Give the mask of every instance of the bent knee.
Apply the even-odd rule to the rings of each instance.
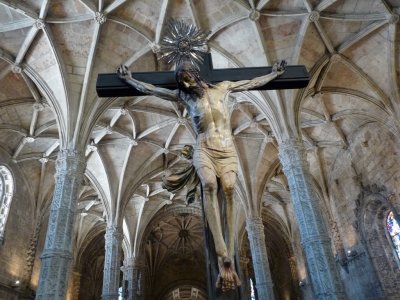
[[[227,197],[228,195],[228,197],[233,195],[234,191],[234,185],[226,185],[228,186],[224,186],[223,189],[224,192]]]

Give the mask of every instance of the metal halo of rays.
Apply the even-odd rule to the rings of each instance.
[[[187,24],[181,20],[171,19],[169,22],[169,29],[167,34],[163,38],[160,44],[160,58],[169,64],[173,63],[178,66],[183,60],[188,61],[197,69],[199,69],[199,65],[203,62],[203,55],[208,52],[207,41],[207,37],[210,32],[205,32],[199,29],[194,24]]]

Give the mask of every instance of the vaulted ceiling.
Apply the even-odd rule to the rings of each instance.
[[[36,218],[43,216],[50,202],[53,187],[56,155],[60,148],[73,148],[83,150],[87,158],[86,180],[80,193],[77,246],[82,248],[104,230],[105,224],[117,223],[124,219],[125,251],[136,254],[140,240],[145,244],[144,229],[149,226],[153,229],[153,240],[161,239],[151,221],[165,207],[184,207],[183,195],[172,195],[161,187],[161,178],[164,170],[183,161],[180,152],[184,144],[194,144],[195,138],[189,117],[183,106],[148,96],[119,98],[97,98],[95,90],[96,74],[114,72],[120,64],[125,64],[133,71],[166,70],[172,68],[158,60],[158,46],[168,28],[167,21],[172,18],[181,19],[209,32],[208,46],[213,58],[214,68],[270,65],[281,59],[287,60],[289,65],[304,64],[312,76],[309,86],[302,90],[238,93],[231,96],[231,114],[232,134],[241,160],[237,197],[242,206],[241,223],[245,214],[260,214],[263,207],[270,207],[290,229],[289,213],[284,208],[290,201],[286,180],[282,174],[277,154],[279,141],[301,133],[309,152],[308,158],[322,196],[327,193],[326,183],[340,151],[350,146],[354,136],[363,127],[375,124],[395,135],[399,134],[399,86],[400,78],[399,23],[400,3],[395,0],[247,0],[200,1],[186,0],[173,1],[165,0],[63,0],[0,1],[0,144],[2,156],[7,157],[21,169],[31,189],[32,206]],[[176,214],[176,220],[162,219],[179,238],[186,221],[184,216]],[[179,239],[169,239],[171,249],[182,248]],[[194,237],[188,250],[198,246]]]

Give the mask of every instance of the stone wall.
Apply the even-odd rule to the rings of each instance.
[[[346,288],[347,295],[352,299],[398,299],[398,292],[396,286],[400,278],[400,271],[395,259],[392,247],[386,233],[385,220],[390,208],[388,196],[393,193],[395,207],[399,205],[398,181],[400,175],[398,145],[394,136],[376,123],[369,123],[350,135],[351,142],[349,148],[340,150],[328,173],[328,178],[331,200],[330,204],[335,216],[339,229],[347,259],[342,263],[341,276]]]
[[[10,170],[14,177],[14,194],[9,212],[9,214],[5,228],[5,235],[3,243],[0,247],[0,299],[23,299],[25,294],[22,290],[25,269],[26,255],[32,231],[33,218],[32,213],[32,205],[29,190],[28,190],[16,164],[11,161],[6,153],[0,152],[0,164],[6,165]],[[21,284],[15,284],[18,279]]]

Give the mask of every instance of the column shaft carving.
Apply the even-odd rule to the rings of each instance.
[[[253,266],[256,279],[256,286],[258,291],[259,299],[262,300],[271,300],[275,299],[274,296],[273,287],[265,242],[264,227],[263,223],[261,218],[254,217],[246,220],[247,230],[250,243],[250,248],[252,255]]]
[[[121,229],[118,227],[107,227],[105,238],[105,253],[104,270],[103,281],[102,300],[117,300],[118,296],[120,273],[121,266],[120,263],[122,251],[122,244],[121,246],[123,235]]]
[[[279,154],[282,165],[289,184],[294,210],[300,231],[301,242],[304,250],[311,279],[316,299],[343,299],[345,298],[331,249],[331,243],[317,197],[313,189],[311,176],[306,159],[306,153],[303,145],[301,141],[296,139],[292,139],[281,142],[279,149]]]
[[[72,239],[73,225],[75,214],[78,190],[82,182],[85,166],[85,157],[78,151],[67,149],[59,151],[56,168],[56,176],[55,189],[51,206],[48,227],[44,249],[41,258],[41,268],[38,288],[36,294],[36,299],[47,299],[52,300],[61,299],[65,299],[68,283],[70,262],[72,258]]]
[[[124,261],[124,265],[123,270],[125,285],[126,292],[125,299],[130,300],[136,300],[140,299],[140,279],[142,274],[145,267],[141,260],[137,258],[135,259],[131,258]]]

